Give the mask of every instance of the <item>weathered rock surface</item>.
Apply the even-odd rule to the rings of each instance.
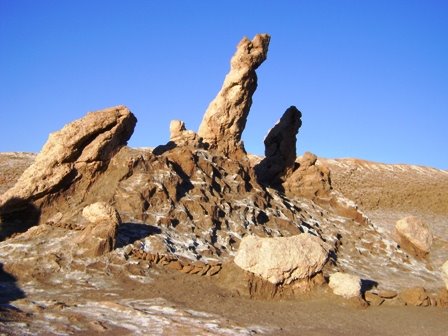
[[[92,180],[96,173],[104,169],[110,159],[120,148],[126,144],[132,133],[137,120],[125,106],[117,106],[112,108],[90,113],[83,118],[69,124],[59,131],[51,134],[48,140],[32,165],[21,176],[13,188],[9,189],[0,199],[0,213],[5,213],[25,207],[28,203],[34,203],[39,207],[47,198],[68,188],[85,175],[86,179]]]
[[[423,256],[430,252],[433,241],[433,235],[428,225],[418,218],[414,216],[408,216],[396,222],[395,228],[399,236],[399,240],[402,247],[410,252],[415,254],[418,256]]]
[[[323,268],[328,257],[328,252],[323,241],[319,238],[309,234],[302,234],[297,236],[287,237],[263,238],[252,236],[247,236],[242,239],[234,261],[238,266],[245,270],[256,274],[274,284],[288,284],[295,280],[300,279],[309,278]]]
[[[81,215],[90,222],[84,229],[80,235],[75,241],[78,245],[79,248],[78,255],[89,257],[98,257],[115,249],[118,227],[121,223],[120,216],[116,210],[105,202],[97,202],[84,208]]]
[[[430,305],[430,299],[426,291],[423,287],[415,287],[413,288],[408,288],[401,291],[398,296],[401,301],[406,305],[418,306],[422,306],[426,307]]]
[[[331,187],[330,172],[326,166],[317,164],[317,157],[314,153],[306,152],[298,161],[298,167],[286,181],[284,185],[286,191],[294,195],[298,195],[315,200],[319,198],[326,198],[330,195]]]
[[[441,269],[442,275],[442,277],[445,282],[446,287],[448,291],[448,259],[443,265]]]
[[[207,143],[213,148],[216,148],[225,155],[228,155],[242,149],[244,151],[241,141],[241,136],[246,124],[247,118],[252,102],[252,97],[257,87],[257,79],[256,70],[266,58],[270,39],[269,34],[257,34],[252,41],[244,37],[237,46],[237,50],[231,60],[231,68],[225,79],[221,89],[217,96],[210,104],[199,127],[198,134]]]
[[[296,136],[301,126],[301,112],[294,106],[290,106],[285,112],[281,118],[273,128],[269,132],[264,141],[265,149],[265,158],[255,167],[258,180],[264,184],[278,186],[283,182],[283,178],[295,169],[296,151]]]
[[[330,275],[329,282],[329,286],[332,290],[334,294],[341,296],[348,299],[351,298],[360,297],[361,293],[361,281],[360,277],[352,274],[338,272]]]

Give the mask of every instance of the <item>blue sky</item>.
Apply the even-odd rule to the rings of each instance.
[[[298,136],[297,149],[299,155],[308,150],[322,157],[354,157],[381,162],[418,164],[448,169],[448,1],[370,1],[346,0],[318,1],[116,1],[112,0],[96,1],[0,0],[0,151],[39,151],[50,133],[88,112],[119,104],[127,105],[138,118],[138,124],[129,144],[135,147],[154,146],[168,142],[170,119],[185,120],[188,129],[197,130],[205,110],[220,88],[236,45],[243,36],[253,37],[257,33],[268,33],[272,36],[268,58],[258,70],[259,83],[243,138],[248,152],[263,154],[263,138],[289,105],[296,105],[303,113],[303,125]]]

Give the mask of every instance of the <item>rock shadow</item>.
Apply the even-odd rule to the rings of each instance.
[[[184,171],[181,166],[177,163],[173,161],[169,161],[171,167],[182,180],[182,181],[183,182],[176,186],[176,201],[178,201],[183,197],[191,190],[194,188],[193,184],[191,183],[190,178]]]
[[[361,293],[364,295],[365,292],[377,287],[378,286],[378,282],[374,281],[375,280],[365,279],[361,279]]]
[[[167,144],[158,146],[153,149],[152,153],[157,156],[164,154],[164,153],[177,147],[176,143],[172,141],[169,141]]]
[[[152,225],[141,223],[122,223],[118,228],[117,239],[116,244],[116,248],[120,248],[133,243],[138,240],[145,238],[151,235],[159,234],[162,232],[160,228]]]
[[[24,232],[33,226],[38,225],[42,211],[31,202],[18,198],[12,198],[4,203],[0,209],[0,242],[10,237],[15,234]]]
[[[0,312],[10,309],[15,309],[12,307],[8,306],[11,301],[14,301],[25,297],[25,293],[18,287],[16,283],[17,279],[12,275],[3,269],[3,265],[4,264],[0,263]]]
[[[256,166],[255,164],[254,170],[257,182],[262,186],[271,188],[280,192],[284,194],[285,190],[282,184],[283,182],[282,177],[278,170],[276,163],[270,158],[263,158]]]

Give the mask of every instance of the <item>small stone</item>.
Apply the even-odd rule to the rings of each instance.
[[[404,249],[408,250],[411,253],[418,256],[423,256],[429,253],[430,251],[433,240],[433,236],[429,226],[420,219],[414,216],[408,216],[396,222],[395,228],[399,236],[400,243]]]
[[[413,288],[408,288],[401,291],[398,296],[401,301],[404,302],[405,305],[420,306],[426,307],[430,305],[430,299],[426,291],[423,287],[415,287]]]
[[[366,292],[365,295],[365,299],[370,305],[375,306],[380,306],[385,300],[385,299],[374,293],[370,292]]]
[[[329,283],[329,287],[332,289],[334,294],[341,296],[348,299],[348,298],[361,297],[361,280],[359,276],[338,272],[337,273],[333,273],[330,277]]]
[[[178,261],[173,261],[169,263],[167,267],[174,270],[178,270],[179,271],[183,269],[183,268],[182,264]]]
[[[212,265],[207,273],[208,276],[212,276],[217,274],[221,269],[221,266],[217,265],[213,266]]]
[[[201,276],[205,275],[209,270],[211,268],[209,264],[208,264],[203,267],[203,268],[198,274]]]
[[[190,265],[186,265],[182,268],[181,272],[184,273],[190,273],[194,268],[194,266]]]
[[[378,293],[379,297],[387,299],[391,299],[397,296],[399,294],[395,291],[391,290],[380,290]]]

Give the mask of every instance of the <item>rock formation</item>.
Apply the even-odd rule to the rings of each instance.
[[[423,281],[440,286],[440,274],[433,271],[427,263],[404,253],[388,235],[366,220],[356,206],[332,188],[329,170],[312,154],[308,153],[294,162],[294,142],[300,119],[297,109],[291,107],[267,138],[267,160],[281,162],[271,173],[270,178],[279,178],[283,184],[277,189],[260,183],[254,169],[256,158],[247,156],[240,141],[256,82],[255,68],[265,59],[269,39],[268,35],[257,35],[252,42],[244,39],[238,48],[222,90],[207,112],[200,130],[204,142],[181,121],[173,121],[170,126],[170,142],[159,150],[133,149],[125,146],[136,122],[135,118],[126,108],[121,106],[89,114],[52,135],[34,163],[27,169],[14,187],[1,196],[0,239],[0,256],[4,271],[27,283],[31,297],[37,293],[45,293],[44,303],[53,298],[63,300],[68,291],[76,294],[101,287],[111,292],[110,299],[118,298],[123,305],[121,284],[146,284],[161,275],[151,267],[167,267],[167,276],[173,271],[220,280],[241,281],[235,287],[252,296],[261,285],[270,293],[294,291],[301,279],[323,282],[325,275],[337,272],[357,274],[351,285],[335,291],[347,296],[360,295],[360,277],[377,281],[394,290],[408,283]],[[36,226],[20,234],[1,233],[4,226],[18,226],[31,219]],[[330,281],[334,288],[339,276],[334,275]],[[371,302],[382,301],[372,295]],[[443,293],[439,301],[447,302]]]
[[[324,199],[328,197],[332,188],[331,189],[330,171],[324,166],[317,163],[317,157],[314,153],[306,152],[298,161],[298,167],[287,179],[284,184],[285,190],[290,194],[303,196],[317,201],[319,198]]]
[[[277,123],[269,132],[264,141],[265,149],[265,157],[255,168],[257,176],[260,182],[269,185],[279,186],[283,182],[283,178],[291,172],[292,172],[295,166],[296,154],[296,136],[301,125],[301,112],[294,106],[290,106],[285,112],[282,117]]]
[[[309,278],[313,275],[322,270],[328,257],[328,252],[323,241],[319,238],[309,234],[304,234],[288,237],[264,238],[253,236],[247,236],[242,239],[234,261],[238,266],[245,270],[256,274],[274,284],[289,284],[295,280]]]
[[[74,241],[78,244],[79,250],[77,254],[86,257],[97,257],[111,251],[115,248],[118,227],[121,223],[120,216],[116,210],[105,202],[97,202],[84,208],[81,215],[90,222],[84,229],[79,237]]]
[[[170,141],[175,143],[177,145],[185,145],[189,143],[194,143],[197,139],[197,135],[193,131],[189,130],[186,129],[185,124],[183,121],[179,120],[172,120],[170,124]]]
[[[257,76],[255,71],[266,58],[270,39],[270,36],[266,34],[257,34],[252,41],[244,37],[237,46],[237,50],[231,60],[231,68],[225,79],[221,89],[217,96],[210,104],[199,127],[198,134],[212,148],[216,148],[225,155],[228,155],[244,148],[241,142],[242,133],[245,127],[247,118],[252,102],[252,97],[257,87]]]
[[[83,118],[66,125],[63,129],[50,135],[48,140],[33,163],[23,174],[14,186],[0,197],[0,214],[18,210],[30,203],[35,203],[38,207],[53,195],[61,192],[82,179],[91,180],[96,173],[104,169],[110,159],[120,148],[126,144],[132,133],[137,120],[125,106],[117,106],[88,114]]]
[[[429,253],[430,251],[433,240],[433,235],[428,225],[418,218],[414,216],[408,216],[396,222],[395,228],[397,233],[398,233],[400,245],[405,249],[414,254],[418,256],[423,256]]]
[[[347,299],[356,297],[360,297],[361,293],[361,280],[359,276],[354,275],[345,273],[338,272],[330,275],[329,282],[329,286],[333,291],[334,294],[345,297]]]

